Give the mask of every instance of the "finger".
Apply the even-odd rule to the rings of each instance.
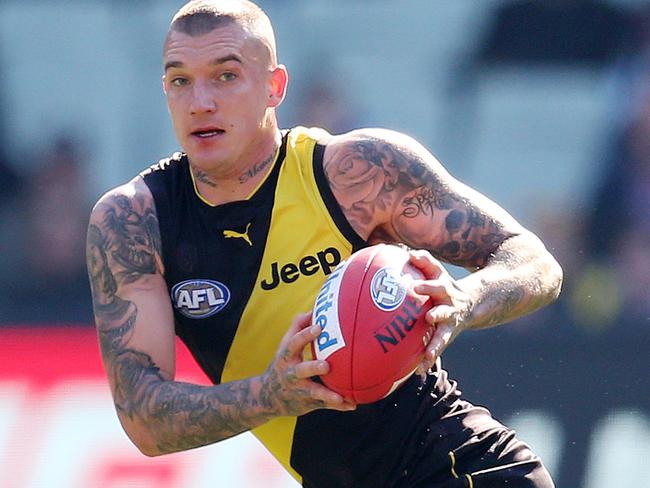
[[[425,344],[425,350],[422,359],[420,363],[416,369],[416,374],[425,379],[427,373],[435,363],[436,359],[435,346],[432,346],[432,343],[434,336],[436,328],[435,324],[427,328],[426,334],[424,338]]]
[[[418,366],[416,370],[416,374],[421,377],[421,379],[425,382],[428,374],[436,363],[438,359],[431,361],[425,361],[423,360]]]
[[[453,327],[448,324],[438,324],[435,330],[432,338],[426,348],[425,356],[425,360],[430,362],[436,360],[442,353],[451,340],[453,332]]]
[[[356,410],[357,406],[355,403],[345,400],[340,404],[339,404],[329,407],[331,409],[341,411],[352,411]]]
[[[293,320],[289,330],[294,330],[297,332],[307,327],[311,324],[311,312],[307,312],[301,313],[295,316]]]
[[[448,301],[449,299],[449,294],[447,289],[444,283],[434,280],[429,280],[427,281],[421,281],[416,283],[413,289],[416,293],[422,295],[426,295],[432,298],[435,302]]]
[[[323,405],[321,408],[325,408],[344,411],[348,411],[356,409],[356,405],[351,401],[346,399],[341,395],[317,383],[313,383],[315,387],[312,392],[312,398]]]
[[[319,336],[322,330],[318,325],[312,325],[311,327],[307,327],[300,330],[287,340],[285,348],[289,355],[294,356],[301,357],[303,350],[308,344]]]
[[[434,351],[426,350],[424,356],[420,364],[418,367],[418,371],[420,375],[430,370],[435,363],[436,357]]]
[[[415,375],[419,376],[422,380],[423,382],[426,381],[427,374],[433,365],[428,363],[429,362],[422,361],[417,367],[415,373]]]
[[[427,373],[431,370],[435,363],[437,358],[433,352],[427,352],[422,359],[416,370],[416,372],[420,377],[425,378]]]
[[[454,306],[446,305],[437,305],[433,307],[426,313],[425,318],[428,323],[434,325],[445,322],[449,322],[455,315],[457,311]]]
[[[409,262],[421,271],[427,279],[437,279],[444,271],[442,264],[437,260],[426,250],[413,250],[409,252]]]
[[[431,340],[427,345],[425,351],[422,361],[418,367],[418,371],[422,372],[426,372],[434,365],[436,360],[443,352],[451,340],[452,332],[452,328],[443,324],[442,324],[437,327]]]
[[[314,376],[318,376],[326,374],[330,371],[330,367],[327,361],[317,360],[311,360],[309,361],[305,361],[298,364],[294,367],[295,374],[298,379],[304,379],[309,378]]]
[[[305,313],[301,313],[297,315],[293,318],[292,322],[285,333],[280,343],[280,348],[284,348],[295,335],[306,328],[311,324],[311,312],[307,312]]]

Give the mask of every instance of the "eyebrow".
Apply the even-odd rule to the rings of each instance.
[[[242,60],[238,56],[234,54],[230,54],[219,58],[216,58],[211,64],[216,66],[217,65],[223,64],[230,61],[234,61],[242,64]],[[184,63],[180,61],[169,61],[165,63],[164,70],[166,71],[172,68],[184,68]]]

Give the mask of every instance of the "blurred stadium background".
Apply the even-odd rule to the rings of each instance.
[[[492,197],[543,238],[564,266],[566,277],[562,299],[541,312],[501,328],[462,336],[445,354],[446,365],[471,401],[489,406],[497,417],[509,423],[543,456],[561,488],[650,487],[650,225],[650,1],[641,0],[259,0],[275,23],[281,60],[292,75],[288,97],[279,114],[283,125],[320,125],[336,132],[362,126],[380,126],[404,131],[427,145],[455,175]],[[156,459],[143,458],[127,440],[112,409],[95,342],[84,259],[85,228],[91,205],[101,193],[176,149],[160,85],[161,44],[170,18],[182,0],[2,0],[0,7],[0,399],[0,486],[10,488],[296,487],[249,435],[190,452]],[[181,378],[204,381],[182,348],[179,361]]]

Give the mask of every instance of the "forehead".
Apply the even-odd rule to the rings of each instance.
[[[184,65],[198,63],[212,63],[216,60],[235,57],[240,60],[242,64],[250,63],[264,65],[268,64],[269,57],[262,41],[236,23],[230,23],[203,34],[194,36],[172,29],[166,38],[163,54],[163,61],[165,65],[180,63]]]

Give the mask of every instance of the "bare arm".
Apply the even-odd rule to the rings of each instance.
[[[297,415],[320,407],[348,409],[339,396],[307,379],[312,376],[326,372],[326,363],[301,360],[302,348],[321,331],[308,328],[305,320],[295,322],[285,337],[274,361],[264,375],[215,386],[201,386],[175,381],[175,335],[171,304],[163,276],[159,228],[151,194],[142,180],[136,179],[101,198],[91,213],[87,239],[87,262],[92,292],[95,317],[101,351],[119,419],[128,435],[144,454],[155,455],[188,449],[216,442],[255,427],[278,415]]]
[[[506,322],[531,312],[554,300],[559,294],[563,274],[558,264],[535,235],[525,229],[495,203],[453,178],[424,147],[405,135],[383,130],[363,130],[336,137],[327,147],[324,160],[325,172],[335,195],[349,221],[358,233],[371,242],[403,243],[417,249],[425,249],[440,260],[470,269],[473,273],[459,281],[449,280],[445,294],[453,294],[453,288],[457,288],[454,319],[465,327],[479,328]],[[432,263],[427,265],[432,277],[450,279]],[[426,292],[432,295],[442,283],[434,283]]]

